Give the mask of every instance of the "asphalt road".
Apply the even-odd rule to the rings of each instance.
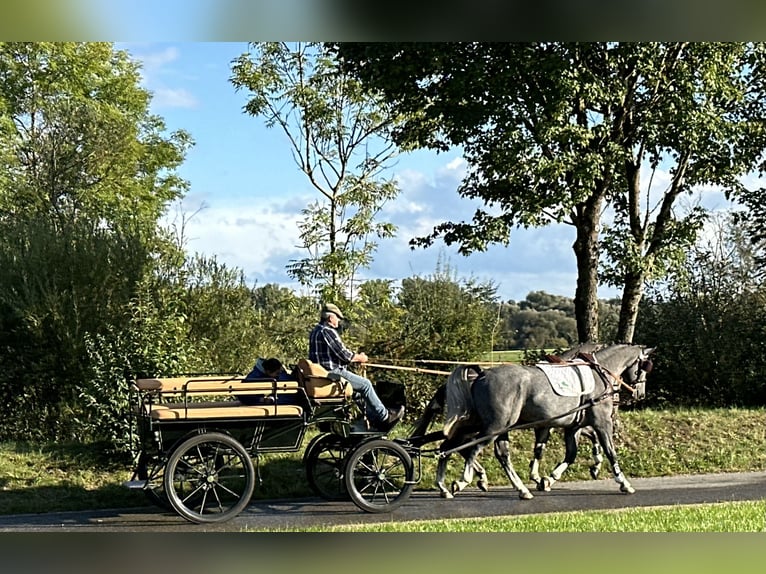
[[[0,532],[88,531],[119,532],[188,532],[202,531],[237,532],[244,530],[299,529],[320,525],[363,524],[397,521],[535,514],[568,511],[663,506],[766,499],[766,471],[745,473],[694,475],[655,478],[630,479],[637,492],[631,495],[622,494],[614,480],[558,482],[551,492],[536,492],[533,500],[521,501],[513,489],[497,486],[484,493],[473,487],[461,492],[452,500],[441,499],[436,491],[414,492],[404,505],[392,513],[371,514],[361,511],[351,502],[330,502],[317,498],[255,502],[236,518],[221,524],[196,525],[158,507],[0,516]]]

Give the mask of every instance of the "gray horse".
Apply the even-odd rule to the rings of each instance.
[[[425,408],[423,413],[415,425],[408,440],[416,447],[441,439],[436,474],[436,485],[442,498],[452,498],[454,494],[446,487],[446,472],[451,452],[459,452],[466,459],[469,451],[461,446],[478,437],[481,429],[478,421],[462,422],[450,438],[445,439],[442,431],[428,433],[429,426],[436,417],[443,414],[445,408],[447,383],[438,388]],[[539,468],[545,448],[550,436],[550,428],[535,428],[535,442],[533,459],[530,463],[530,479],[536,483],[538,490],[550,490],[549,480],[540,476]],[[597,478],[603,458],[601,448],[595,433],[590,427],[577,430],[578,440],[580,435],[584,436],[592,442],[593,463],[590,467],[591,477]],[[558,355],[558,360],[564,362],[574,359],[581,353],[591,353],[601,346],[583,344]],[[477,479],[477,487],[484,492],[488,491],[489,485],[486,470],[476,459],[473,464]],[[460,373],[464,380],[462,384],[469,384],[481,374],[482,369],[474,364],[453,373]]]
[[[534,498],[512,467],[508,449],[508,432],[515,428],[564,428],[565,458],[544,481],[547,488],[561,478],[565,470],[574,462],[577,452],[577,433],[582,429],[591,428],[611,465],[614,477],[623,493],[635,492],[620,468],[613,441],[612,398],[619,385],[630,385],[637,400],[643,397],[646,375],[651,369],[650,353],[655,349],[637,345],[619,344],[605,347],[594,352],[590,366],[594,373],[594,388],[581,396],[562,396],[554,391],[542,371],[534,366],[506,365],[485,370],[470,384],[460,367],[452,372],[446,384],[447,414],[445,418],[444,433],[448,440],[462,432],[461,428],[479,429],[479,438],[462,444],[469,452],[462,453],[466,460],[462,477],[453,483],[452,493],[459,492],[472,481],[478,455],[489,444],[494,443],[494,453],[512,484],[519,492],[522,499]],[[626,372],[630,374],[628,383],[619,375]]]

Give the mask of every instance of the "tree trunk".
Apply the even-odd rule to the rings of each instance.
[[[643,296],[644,288],[644,276],[643,272],[637,271],[635,272],[627,273],[625,277],[617,334],[617,341],[627,343],[632,343],[639,309],[640,302]]]
[[[602,194],[594,193],[584,202],[577,206],[575,220],[577,232],[577,236],[573,246],[577,262],[577,284],[574,303],[579,342],[598,342],[599,337],[598,326],[599,322],[598,309],[598,273],[599,245],[598,241],[600,212],[603,199]]]

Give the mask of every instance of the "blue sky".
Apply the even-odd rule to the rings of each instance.
[[[243,270],[249,284],[273,283],[298,288],[285,273],[286,264],[305,255],[295,247],[298,242],[296,225],[302,209],[318,197],[294,163],[286,137],[280,129],[267,129],[261,119],[242,112],[248,94],[236,91],[229,81],[231,60],[247,51],[247,43],[166,42],[158,43],[116,43],[143,65],[144,86],[153,93],[152,111],[163,117],[169,130],[186,129],[196,141],[180,171],[191,186],[184,201],[171,207],[166,224],[182,227],[189,251],[213,255],[220,261]],[[438,241],[428,249],[411,250],[407,242],[413,237],[426,234],[439,222],[469,220],[478,204],[459,197],[456,191],[466,167],[459,153],[419,152],[400,156],[390,175],[398,180],[402,193],[385,207],[381,217],[398,225],[398,237],[380,242],[373,266],[360,274],[367,279],[379,278],[397,280],[414,275],[427,276],[435,272],[438,264],[446,264],[458,277],[494,282],[502,299],[523,300],[529,292],[539,290],[573,298],[577,271],[571,246],[575,236],[572,226],[562,225],[513,232],[509,247],[493,246],[487,252],[465,257]],[[725,207],[722,198],[713,193],[705,203],[714,207]],[[618,293],[613,289],[601,288],[600,297],[612,297]]]

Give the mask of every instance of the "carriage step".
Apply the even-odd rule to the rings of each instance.
[[[123,486],[129,489],[133,489],[137,490],[144,489],[146,486],[148,481],[144,480],[131,480],[123,482]]]

